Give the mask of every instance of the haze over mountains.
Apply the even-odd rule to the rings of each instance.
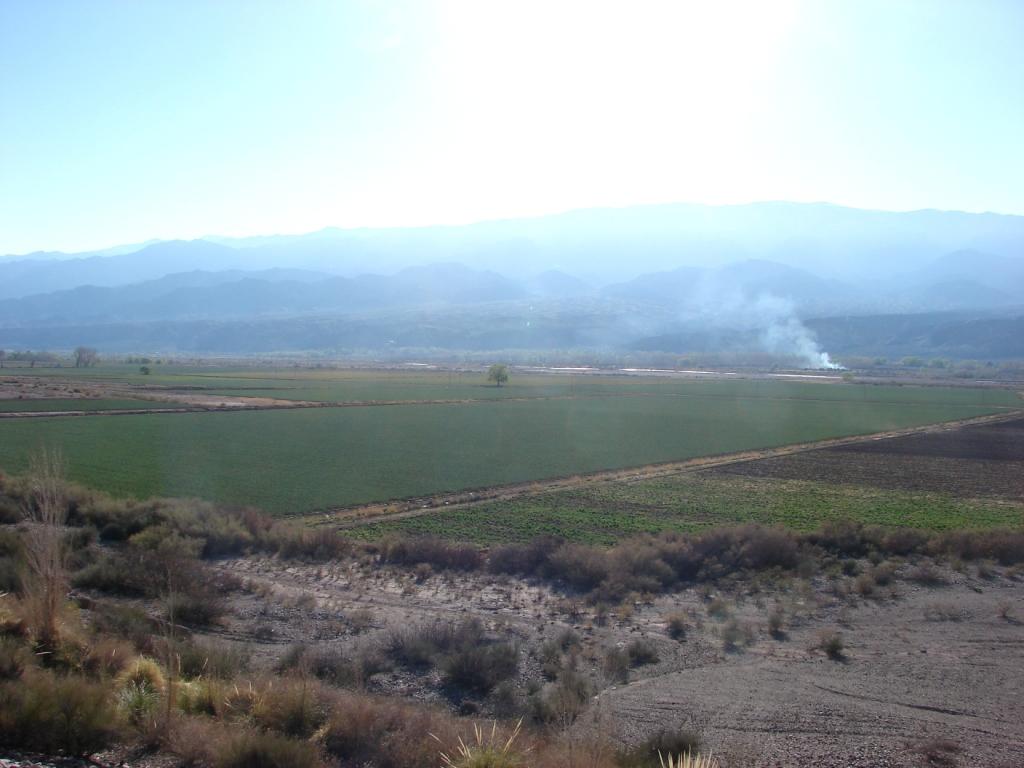
[[[540,218],[409,229],[327,229],[304,235],[152,242],[84,254],[41,253],[0,259],[0,347],[65,348],[88,342],[108,351],[265,352],[313,349],[337,353],[424,349],[639,349],[685,353],[739,345],[818,366],[820,340],[835,354],[929,354],[968,357],[1024,357],[1023,343],[1013,332],[1024,315],[1024,217],[932,211],[897,213],[859,210],[824,204],[763,203],[739,206],[663,205],[573,212]],[[916,315],[913,333],[898,338],[872,317]]]

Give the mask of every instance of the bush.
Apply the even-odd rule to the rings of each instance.
[[[101,685],[76,676],[59,677],[43,670],[35,670],[17,682],[0,684],[0,743],[8,747],[26,749],[52,754],[62,752],[73,755],[86,755],[106,747],[117,734],[114,727],[115,713],[105,688]]]
[[[442,664],[444,679],[446,683],[460,689],[482,694],[487,694],[499,683],[514,675],[518,667],[518,650],[512,643],[495,643],[490,645],[461,647],[447,655]]]
[[[119,690],[132,685],[138,685],[147,687],[154,691],[161,692],[166,688],[166,679],[159,665],[150,659],[140,657],[133,660],[126,666],[116,678],[115,685]]]
[[[192,678],[204,676],[227,680],[231,679],[248,669],[251,656],[249,649],[232,644],[207,642],[202,643],[181,641],[174,644],[172,652],[179,661],[181,675],[187,678]]]
[[[213,764],[217,768],[318,768],[322,763],[315,747],[309,743],[297,741],[273,733],[257,733],[249,732],[226,741],[216,751]]]
[[[626,653],[629,659],[630,666],[635,667],[658,663],[659,657],[657,646],[650,639],[640,638],[629,643],[626,648]]]
[[[33,657],[24,643],[15,638],[9,637],[0,637],[0,681],[15,681],[20,679],[26,668],[32,665]]]
[[[413,566],[424,563],[428,564],[437,569],[464,571],[477,570],[483,565],[483,553],[477,548],[470,545],[457,544],[434,537],[411,537],[407,538],[391,537],[381,543],[381,558],[382,562],[400,565]]]
[[[336,530],[324,527],[313,529],[296,527],[281,530],[276,536],[276,548],[279,555],[287,559],[303,559],[316,562],[324,562],[344,558],[352,552],[351,542]]]
[[[606,678],[612,681],[623,683],[627,683],[629,678],[630,662],[629,656],[625,650],[613,647],[607,650],[604,656],[603,667],[603,671]]]
[[[785,613],[781,606],[776,606],[769,615],[768,620],[768,626],[769,632],[774,639],[784,639],[786,635],[785,626]]]
[[[132,723],[139,724],[150,718],[156,709],[160,699],[159,693],[154,688],[147,684],[134,681],[129,681],[126,685],[122,686],[118,692],[117,697],[118,706]]]
[[[672,613],[667,618],[667,634],[673,639],[679,641],[684,641],[689,629],[689,624],[686,616],[681,613]]]
[[[840,661],[844,659],[845,644],[841,634],[834,631],[823,631],[819,635],[813,648],[814,649],[823,651],[829,658],[835,661]]]
[[[696,754],[700,747],[700,738],[698,734],[692,731],[680,728],[672,730],[664,729],[653,734],[638,746],[620,753],[618,763],[623,768],[658,768],[663,765],[663,759],[667,759],[671,755],[681,755]]]
[[[251,713],[255,723],[264,729],[276,731],[285,735],[307,739],[327,719],[319,683],[303,678],[280,678],[264,686]]]

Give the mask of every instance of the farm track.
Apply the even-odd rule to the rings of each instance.
[[[545,493],[611,483],[633,483],[720,467],[845,446],[917,435],[956,431],[961,428],[1006,422],[1024,417],[1024,410],[1014,410],[1001,413],[882,432],[787,445],[781,447],[702,457],[682,461],[564,476],[542,480],[472,489],[462,491],[347,507],[296,516],[314,525],[332,525],[343,529],[381,522],[412,518],[434,513],[442,509],[466,508],[485,503],[510,500]]]

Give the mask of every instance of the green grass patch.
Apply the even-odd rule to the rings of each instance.
[[[610,483],[463,508],[437,511],[411,518],[361,526],[350,533],[360,538],[375,539],[390,533],[429,535],[482,544],[526,541],[543,534],[562,536],[571,541],[609,546],[629,535],[669,531],[692,532],[719,526],[752,522],[809,532],[828,520],[851,519],[870,524],[913,527],[936,531],[1019,525],[1024,514],[1024,503],[956,499],[937,493],[912,493],[850,485],[765,478],[724,477],[696,473],[645,481]]]

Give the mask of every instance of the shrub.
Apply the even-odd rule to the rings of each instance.
[[[264,729],[276,731],[288,736],[307,738],[323,723],[326,717],[324,704],[319,686],[316,682],[303,678],[280,678],[266,685],[251,712],[254,722]]]
[[[474,739],[466,741],[459,737],[456,745],[441,754],[441,768],[521,768],[523,764],[522,757],[515,748],[515,742],[518,736],[521,724],[517,724],[514,731],[507,737],[503,734],[499,734],[496,721],[488,732],[474,724]]]
[[[381,562],[411,566],[426,563],[438,569],[466,571],[479,569],[483,563],[483,555],[479,549],[470,545],[456,544],[434,537],[411,537],[407,538],[391,537],[381,543]]]
[[[96,677],[115,676],[122,672],[134,657],[134,647],[128,643],[116,637],[104,637],[90,647],[83,661],[83,670]]]
[[[781,606],[776,606],[769,615],[768,620],[768,626],[769,632],[774,639],[782,639],[786,637],[785,624],[785,613]]]
[[[495,643],[490,645],[476,646],[465,646],[452,651],[444,660],[442,667],[445,682],[457,688],[483,694],[488,693],[499,683],[515,674],[518,667],[518,648],[510,643]]]
[[[28,749],[51,754],[62,752],[73,755],[85,755],[105,748],[116,734],[114,727],[115,715],[105,687],[77,676],[59,677],[45,671],[39,670],[25,675],[18,682],[0,684],[0,742],[9,747]]]
[[[178,660],[181,675],[190,678],[205,676],[228,680],[247,670],[251,659],[251,654],[248,648],[225,643],[179,641],[173,645],[171,651]]]
[[[639,745],[620,753],[618,763],[623,768],[655,768],[663,764],[663,760],[671,755],[687,755],[696,753],[700,746],[700,738],[698,734],[687,729],[663,729],[651,735]]]
[[[123,669],[114,683],[119,690],[133,684],[147,687],[154,691],[160,692],[164,690],[166,685],[166,679],[159,665],[153,660],[141,657],[133,660]]]
[[[156,709],[160,698],[159,693],[147,683],[131,680],[120,688],[117,695],[118,706],[132,723],[140,724],[150,717]]]
[[[248,732],[225,741],[216,751],[213,764],[217,768],[318,768],[322,763],[315,747],[309,743],[297,741],[276,734]]]
[[[963,751],[960,743],[949,739],[932,739],[914,745],[912,751],[924,758],[926,765],[938,768],[952,768],[958,764],[957,755]]]
[[[823,631],[818,636],[813,649],[820,650],[824,652],[829,658],[835,661],[839,661],[844,659],[845,644],[841,634],[834,631]]]
[[[540,722],[551,723],[567,726],[576,720],[586,707],[587,703],[593,695],[593,687],[588,679],[574,670],[563,669],[556,683],[543,692],[535,695],[530,699],[534,719]]]
[[[869,573],[861,573],[854,582],[854,588],[857,593],[864,597],[869,597],[874,594],[877,584],[873,575]]]
[[[686,616],[681,613],[672,613],[667,618],[667,634],[673,639],[679,641],[685,640],[689,628],[689,624]]]
[[[948,583],[944,577],[935,566],[929,563],[924,563],[915,567],[908,573],[907,578],[910,580],[927,587],[935,587],[944,585]]]
[[[501,573],[521,575],[535,575],[540,573],[546,565],[552,553],[564,544],[564,540],[551,536],[537,537],[526,544],[513,544],[496,546],[491,550],[488,560],[488,570],[494,573]]]
[[[934,622],[959,622],[970,618],[970,612],[966,609],[954,603],[941,603],[935,602],[926,606],[924,610],[924,616],[926,620]]]
[[[629,656],[625,650],[613,647],[607,650],[604,656],[603,665],[603,671],[606,678],[615,682],[624,683],[628,682],[629,677],[630,663]]]
[[[750,626],[746,624],[741,624],[734,619],[730,619],[722,626],[721,633],[721,637],[724,651],[734,651],[739,650],[741,646],[748,646],[752,644],[754,639],[753,632]]]
[[[208,591],[197,590],[190,593],[180,593],[168,600],[165,609],[168,620],[188,626],[208,626],[215,623],[226,611],[226,603],[220,596]]]
[[[32,665],[33,659],[31,654],[24,644],[14,637],[0,637],[0,681],[15,681],[20,679],[26,668]]]
[[[651,640],[644,638],[640,638],[629,643],[626,647],[626,651],[631,667],[637,667],[657,663],[659,660],[659,655],[657,647]]]
[[[294,526],[280,530],[276,537],[276,548],[279,555],[287,559],[303,559],[316,562],[323,562],[341,559],[350,554],[352,549],[350,541],[336,530],[324,527],[313,529]]]

